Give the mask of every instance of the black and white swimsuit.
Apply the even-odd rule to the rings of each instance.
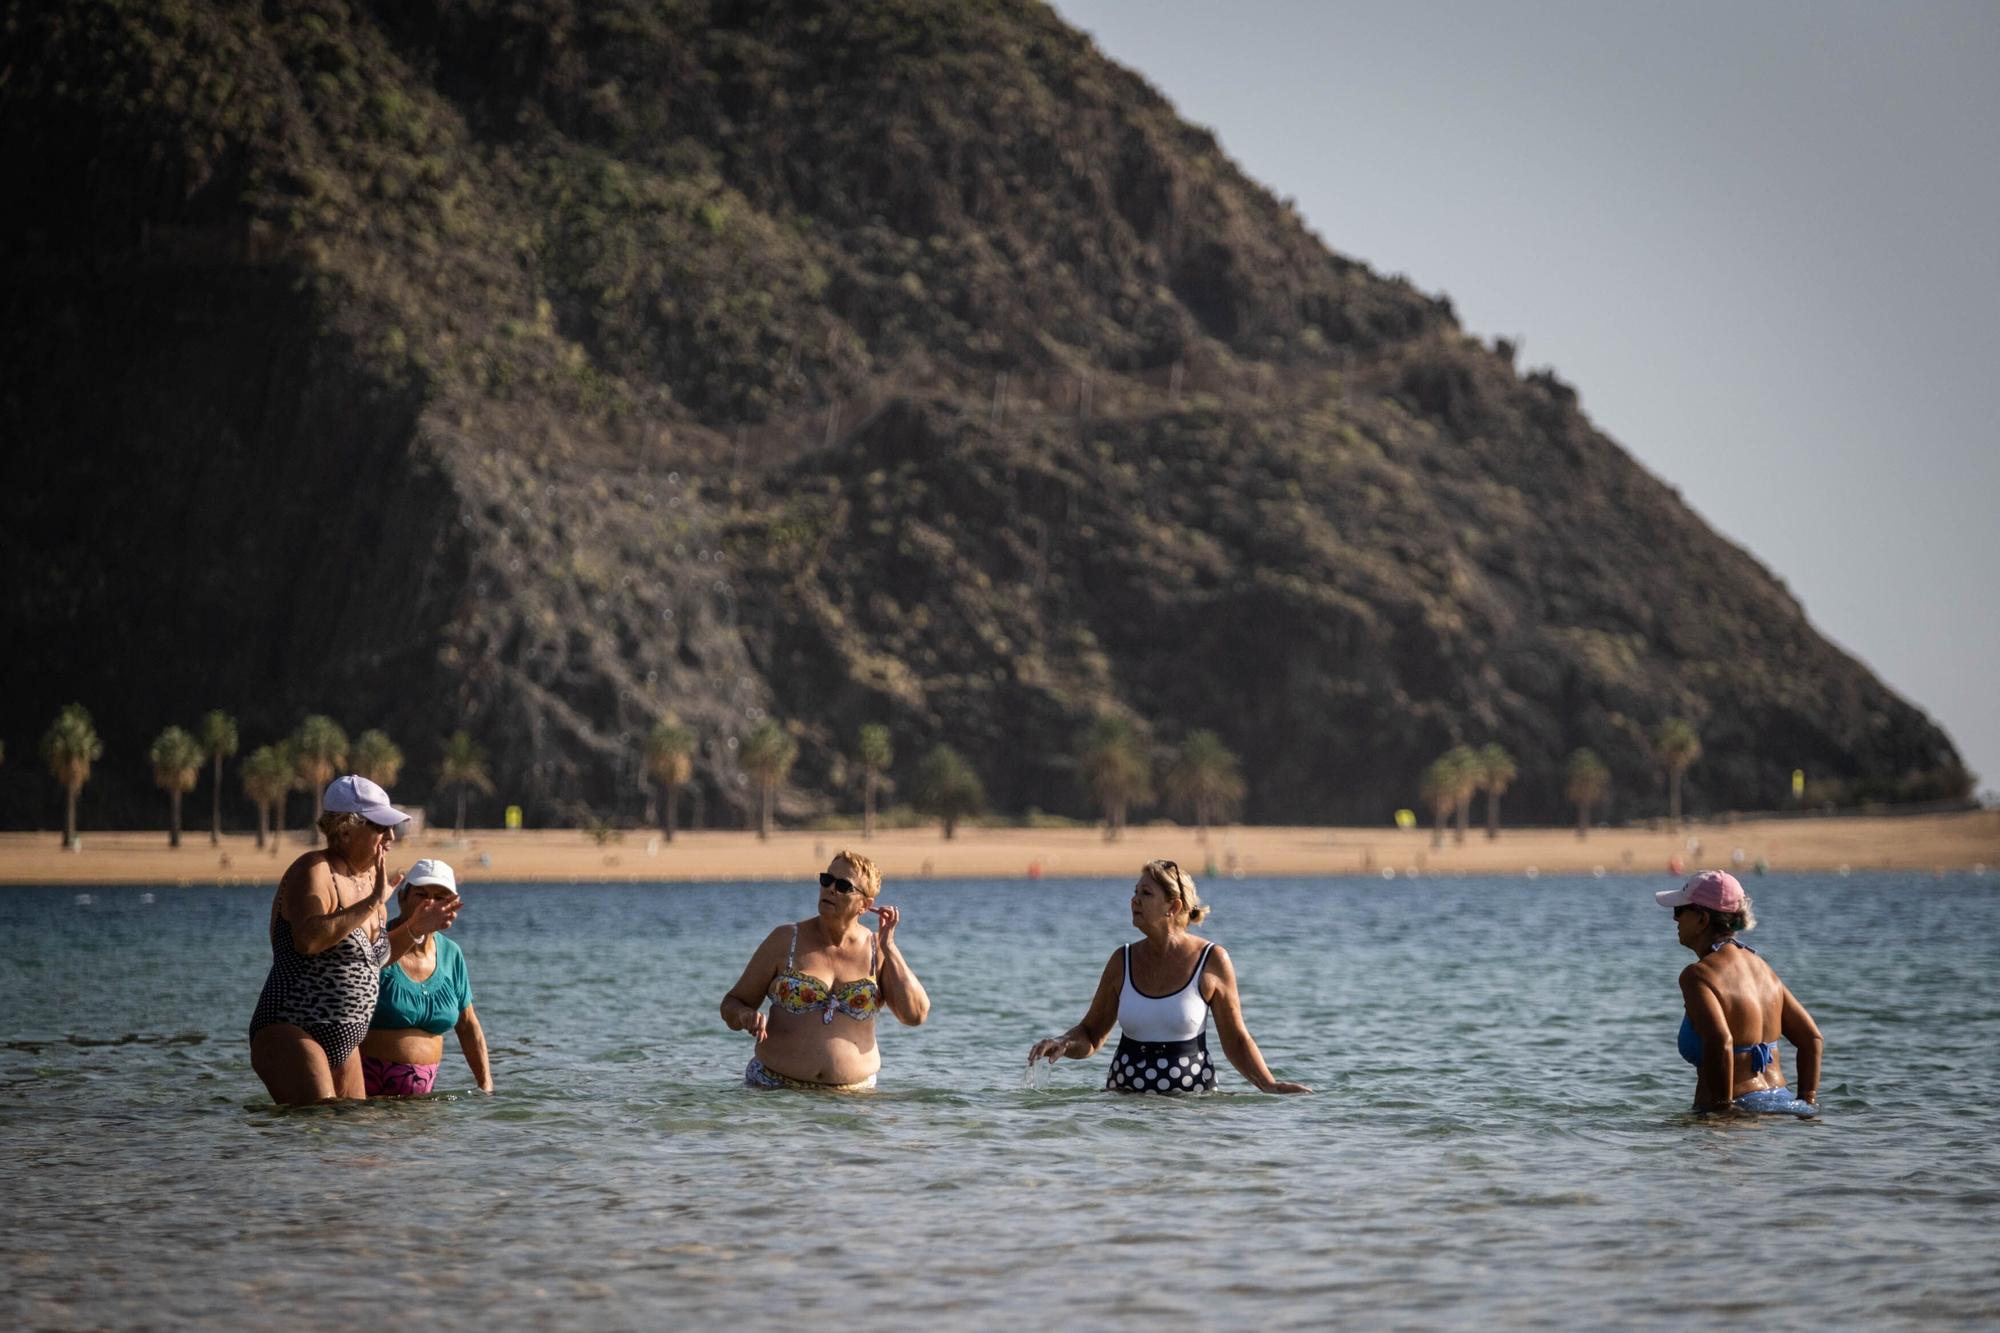
[[[296,949],[289,923],[274,910],[270,930],[274,960],[249,1026],[252,1037],[263,1027],[286,1023],[301,1028],[325,1050],[330,1067],[337,1070],[365,1038],[378,1000],[380,970],[389,960],[391,946],[386,930],[371,940],[365,927],[357,927],[328,950],[309,956]]]
[[[1115,1092],[1176,1094],[1213,1090],[1216,1085],[1215,1071],[1204,1041],[1209,1005],[1202,997],[1199,983],[1213,944],[1205,947],[1190,978],[1180,989],[1166,996],[1152,996],[1138,990],[1132,979],[1129,945],[1125,947],[1124,982],[1119,1005],[1120,1039],[1112,1057],[1105,1088]]]

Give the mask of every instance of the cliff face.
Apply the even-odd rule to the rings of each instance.
[[[1566,386],[1462,335],[1446,305],[1330,252],[1146,87],[1034,4],[224,3],[10,5],[0,106],[8,315],[0,335],[0,420],[20,461],[0,503],[0,591],[13,652],[0,812],[12,824],[49,816],[31,745],[61,703],[88,703],[108,742],[94,809],[113,820],[147,809],[140,753],[158,727],[222,705],[258,744],[315,709],[398,736],[413,759],[399,796],[424,797],[440,736],[463,724],[488,744],[504,791],[540,817],[635,812],[642,735],[670,710],[705,737],[697,779],[712,814],[743,805],[731,740],[768,713],[795,722],[804,744],[792,807],[848,800],[840,758],[864,721],[889,723],[903,764],[947,738],[971,755],[1001,809],[1083,810],[1064,755],[1090,715],[1126,712],[1163,743],[1208,726],[1244,755],[1250,819],[1378,819],[1413,795],[1416,770],[1454,740],[1506,743],[1523,767],[1510,809],[1557,817],[1563,756],[1597,746],[1633,809],[1657,790],[1642,734],[1669,714],[1696,721],[1708,753],[1688,777],[1696,808],[1770,804],[1794,766],[1877,790],[1957,765],[1939,729],[1814,632],[1784,588],[1588,425]]]

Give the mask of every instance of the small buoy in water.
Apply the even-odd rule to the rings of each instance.
[[[1524,872],[1526,879],[1534,880],[1539,878],[1539,871],[1537,866],[1527,866]]]
[[[1839,876],[1844,878],[1850,876],[1851,872],[1851,867],[1847,864],[1842,864],[1837,867],[1836,872]]]
[[[76,905],[91,905],[94,900],[92,895],[87,893],[80,893],[74,896]]]
[[[1037,859],[1029,862],[1027,869],[1027,877],[1033,880],[1039,880],[1042,876],[1042,865]],[[1213,874],[1212,867],[1209,873]]]
[[[1667,868],[1671,874],[1678,876],[1684,873],[1685,865],[1682,857],[1677,853],[1669,857]]]
[[[1606,869],[1602,864],[1592,866],[1591,873],[1594,878],[1601,879],[1605,877],[1606,873]]]
[[[1976,863],[1972,866],[1972,873],[1979,876],[1982,876],[1988,873],[1988,867],[1984,862]]]
[[[155,895],[151,892],[145,892],[140,895],[139,901],[143,904],[152,904],[155,900]]]
[[[1381,869],[1380,874],[1381,878],[1386,881],[1391,881],[1395,879],[1396,875],[1395,868],[1386,866]]]
[[[1732,849],[1731,856],[1731,860],[1734,865],[1740,866],[1744,864],[1747,858],[1745,850],[1740,847]]]

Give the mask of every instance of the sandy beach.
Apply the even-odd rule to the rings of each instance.
[[[396,865],[429,855],[451,861],[463,881],[595,882],[786,879],[811,874],[840,846],[862,848],[882,865],[886,877],[1124,877],[1152,857],[1169,857],[1207,876],[1307,875],[1604,874],[1666,876],[1676,854],[1687,867],[1718,865],[1752,871],[1761,862],[1772,872],[1892,869],[1959,872],[2000,866],[2000,810],[1945,815],[1761,819],[1691,824],[1679,833],[1641,828],[1596,830],[1580,841],[1572,828],[1507,829],[1490,842],[1480,828],[1434,849],[1427,829],[1232,826],[1212,830],[1205,845],[1192,828],[1162,823],[1131,828],[1115,843],[1094,829],[963,828],[949,841],[933,829],[882,830],[864,842],[858,829],[776,832],[767,842],[743,831],[682,833],[671,843],[644,830],[628,830],[607,843],[575,830],[469,831],[462,840],[436,829],[399,843]],[[272,884],[283,865],[307,846],[294,831],[277,854],[257,850],[250,835],[229,835],[212,847],[206,831],[184,834],[182,848],[170,849],[163,831],[84,833],[79,851],[64,852],[55,833],[0,833],[0,884]]]

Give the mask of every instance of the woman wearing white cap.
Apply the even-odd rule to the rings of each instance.
[[[365,1096],[358,1049],[376,1004],[379,968],[454,919],[458,902],[427,899],[393,931],[384,927],[384,903],[401,876],[388,875],[385,852],[408,817],[391,806],[386,791],[368,779],[346,775],[327,786],[318,826],[327,839],[326,848],[302,855],[284,872],[268,923],[274,958],[250,1025],[251,1065],[276,1101],[287,1106]]]
[[[1673,909],[1680,943],[1698,956],[1679,976],[1686,1010],[1677,1042],[1681,1056],[1698,1069],[1694,1111],[1726,1109],[1815,1116],[1824,1041],[1811,1016],[1763,959],[1736,937],[1755,927],[1750,898],[1728,872],[1709,870],[1697,874],[1679,889],[1656,893],[1657,902]],[[1796,1095],[1787,1085],[1776,1046],[1780,1035],[1798,1051],[1799,1086]]]
[[[411,949],[381,969],[378,1002],[361,1050],[364,1083],[368,1097],[427,1095],[433,1090],[443,1055],[444,1032],[455,1031],[470,1072],[483,1092],[493,1091],[486,1042],[472,1003],[473,995],[463,954],[440,930],[420,936]],[[391,931],[425,902],[456,903],[455,873],[446,862],[426,858],[415,863],[403,879],[397,898],[401,912]]]

